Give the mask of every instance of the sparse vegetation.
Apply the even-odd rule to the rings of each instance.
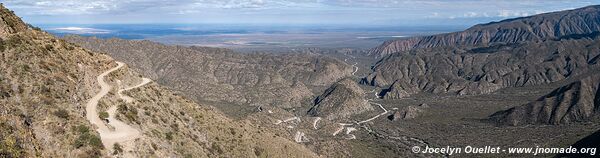
[[[117,108],[117,111],[122,114],[129,120],[133,122],[139,123],[138,116],[138,112],[137,108],[133,107],[128,107],[127,105],[123,104],[119,104]]]
[[[51,51],[53,48],[54,47],[50,44],[46,44],[44,47],[46,50]]]
[[[98,115],[100,119],[107,120],[109,118],[109,114],[107,112],[103,111],[104,112],[99,112],[99,115]]]
[[[116,142],[113,146],[113,155],[117,155],[124,152],[123,151],[123,150],[121,145],[117,143]]]
[[[259,157],[263,156],[263,154],[265,151],[263,148],[259,147],[255,147],[254,150],[255,156]],[[264,157],[266,157],[265,155]]]
[[[23,148],[20,146],[15,138],[11,136],[3,138],[0,139],[0,157],[21,157],[21,156],[23,153]]]
[[[69,112],[67,110],[63,109],[60,109],[54,112],[55,117],[56,116],[63,119],[68,119],[69,117]]]
[[[172,132],[168,132],[165,134],[165,138],[170,141],[171,140],[173,140],[173,133]]]
[[[215,143],[212,143],[211,148],[209,149],[212,153],[219,154],[223,154],[224,151],[222,150],[220,146]]]
[[[104,147],[101,140],[98,136],[91,134],[88,127],[83,125],[80,125],[76,127],[76,131],[79,136],[76,140],[75,140],[73,145],[77,148],[83,147],[85,146],[89,146],[99,150],[102,149],[104,149]]]
[[[38,31],[42,31],[42,29],[31,24],[27,24],[28,27],[34,30]]]
[[[3,45],[5,45],[3,40],[1,38],[0,40],[0,52],[2,52],[7,48]]]

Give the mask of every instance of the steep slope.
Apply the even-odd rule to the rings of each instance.
[[[10,10],[3,8],[1,9],[0,10],[0,14],[4,18],[0,18],[0,38],[5,38],[8,36],[7,35],[28,30],[29,29],[27,25]]]
[[[470,49],[446,48],[437,48],[412,50],[406,53],[398,53],[387,56],[376,63],[373,68],[373,72],[363,79],[363,83],[388,89],[384,91],[384,98],[391,99],[402,97],[407,97],[413,94],[424,92],[438,94],[448,93],[462,95],[487,94],[502,88],[544,84],[562,80],[588,71],[599,67],[598,61],[600,57],[600,37],[596,34],[574,38],[566,38],[558,40],[550,40],[542,42],[527,42],[519,44],[503,45]]]
[[[324,117],[329,120],[331,120],[347,118],[352,115],[359,114],[368,111],[374,110],[372,106],[368,102],[365,98],[365,94],[362,89],[358,86],[356,82],[349,79],[344,79],[334,84],[329,88],[321,95],[315,99],[315,103],[313,107],[307,113],[312,116],[317,116]]]
[[[351,74],[353,67],[335,59],[312,54],[295,53],[291,54],[244,54],[232,52],[226,49],[199,47],[168,46],[148,41],[132,41],[117,39],[101,39],[76,36],[67,36],[67,40],[80,44],[85,47],[94,50],[107,53],[139,70],[145,75],[160,83],[182,92],[200,102],[217,102],[232,103],[236,105],[271,106],[286,108],[300,107],[302,103],[308,102],[313,95],[340,79]]]
[[[600,131],[596,131],[590,135],[576,142],[569,147],[572,147],[577,149],[588,148],[592,148],[596,149],[600,148]],[[559,154],[556,156],[554,157],[593,157],[597,155],[599,153],[592,153],[596,155],[592,155],[591,153],[568,153],[566,154]]]
[[[598,111],[600,107],[600,75],[595,75],[591,76],[561,87],[544,96],[533,102],[520,106],[515,107],[507,110],[498,112],[492,115],[491,119],[503,125],[514,125],[512,126],[531,124],[550,124],[554,125],[559,124],[565,124],[575,122],[587,121],[598,116]]]
[[[416,93],[419,93],[420,89],[417,88],[419,87],[409,85],[407,82],[403,82],[398,80],[395,80],[389,87],[389,88],[382,90],[382,91],[379,95],[379,96],[383,96],[384,99],[399,99],[404,98]]]
[[[542,14],[526,17],[505,20],[498,22],[476,25],[464,31],[450,33],[430,36],[416,37],[388,41],[370,51],[369,54],[379,56],[383,56],[394,53],[421,48],[448,47],[482,47],[500,44],[510,44],[528,41],[538,42],[548,40],[593,33],[600,31],[600,6],[596,5],[577,9]]]
[[[131,90],[119,92],[119,90],[136,85],[143,81],[137,73],[131,71],[125,66],[118,66],[113,59],[105,55],[91,52],[69,43],[59,40],[47,33],[28,28],[24,29],[14,29],[0,33],[0,126],[0,157],[106,157],[110,155],[140,157],[262,157],[266,156],[285,157],[316,157],[313,153],[302,146],[264,130],[248,122],[233,121],[209,106],[198,105],[154,83],[149,83]],[[109,111],[109,122],[105,124],[114,128],[118,132],[120,127],[114,123],[118,120],[140,132],[135,138],[117,147],[102,145],[107,138],[97,132],[104,123],[92,124],[85,117],[94,115],[86,112],[86,105],[96,94],[102,94],[98,101],[97,111]],[[18,18],[0,4],[0,19],[18,19]],[[10,23],[0,23],[0,28],[12,28],[16,26],[27,26],[18,20]],[[134,100],[121,99],[121,93]],[[101,90],[109,84],[108,92]],[[105,86],[96,79],[106,81]],[[116,105],[117,109],[108,109]]]

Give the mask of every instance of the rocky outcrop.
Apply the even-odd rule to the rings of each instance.
[[[19,17],[14,14],[14,12],[4,7],[3,4],[0,4],[0,38],[4,38],[8,36],[8,34],[11,34],[24,31],[28,29],[28,27]]]
[[[209,103],[218,102],[225,104],[261,106],[274,106],[284,108],[300,107],[304,103],[308,103],[314,91],[322,91],[325,87],[346,76],[350,76],[353,68],[339,60],[324,56],[308,53],[273,54],[259,53],[246,54],[233,52],[227,49],[202,47],[169,46],[149,41],[133,41],[117,39],[101,39],[76,36],[67,36],[65,40],[77,43],[89,49],[107,53],[119,60],[127,63],[137,70],[161,84],[182,92],[199,102],[205,102]]]
[[[415,94],[419,92],[421,90],[416,87],[411,85],[406,82],[403,82],[396,80],[389,87],[389,88],[382,90],[382,91],[379,95],[379,96],[383,96],[384,99],[398,99],[408,97],[413,94]]]
[[[502,125],[510,125],[514,126],[532,124],[548,124],[553,125],[562,124],[566,124],[574,122],[588,121],[593,118],[599,116],[600,100],[600,75],[594,75],[561,87],[544,96],[533,102],[506,110],[498,112],[490,116],[491,119]]]
[[[388,119],[394,121],[400,120],[413,119],[419,116],[422,111],[424,110],[420,109],[424,107],[408,106],[406,106],[401,109],[396,111],[391,115],[388,116]]]
[[[376,63],[373,68],[373,72],[362,80],[363,84],[381,87],[389,87],[382,97],[391,99],[409,96],[413,94],[422,92],[438,94],[445,93],[463,95],[487,94],[502,88],[544,84],[559,81],[588,71],[599,67],[598,61],[600,57],[600,39],[595,33],[588,36],[573,38],[566,38],[559,40],[550,40],[542,42],[528,42],[519,44],[501,45],[474,49],[438,48],[412,50],[406,53],[398,53],[387,56]]]
[[[323,117],[329,120],[348,118],[349,116],[359,114],[368,111],[374,110],[372,106],[364,99],[365,95],[364,91],[360,88],[356,82],[349,79],[344,79],[334,84],[329,88],[321,95],[315,99],[314,105],[308,112],[309,115],[317,117]]]
[[[600,6],[597,5],[571,10],[547,13],[531,16],[504,20],[502,21],[476,25],[464,31],[428,36],[408,38],[388,41],[370,51],[369,54],[377,56],[384,56],[389,54],[422,48],[447,47],[485,47],[500,44],[511,44],[529,41],[538,42],[554,39],[559,39],[564,37],[582,35],[594,33],[600,31]]]

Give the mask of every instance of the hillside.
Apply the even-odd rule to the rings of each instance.
[[[574,82],[556,89],[550,93],[530,103],[512,108],[504,111],[500,111],[492,115],[491,119],[502,125],[510,125],[514,126],[532,124],[549,124],[553,125],[570,123],[588,121],[599,116],[598,111],[600,107],[600,75],[597,74]]]
[[[348,118],[349,116],[359,114],[368,111],[373,111],[374,109],[368,102],[365,98],[365,92],[360,88],[356,82],[349,79],[346,79],[334,84],[329,88],[325,92],[315,99],[314,105],[308,112],[309,115],[316,117],[323,117],[329,120],[334,120]]]
[[[225,110],[243,107],[253,109],[246,106],[263,107],[296,108],[304,104],[309,104],[313,96],[343,77],[350,76],[353,70],[352,66],[336,59],[309,53],[271,54],[254,53],[250,54],[237,53],[226,49],[199,47],[169,46],[148,41],[132,41],[117,39],[99,39],[91,37],[67,36],[65,40],[77,43],[87,48],[100,52],[105,52],[126,63],[150,78],[175,90],[183,92],[188,96],[200,102],[212,102],[236,105],[220,108]]]
[[[504,20],[502,21],[476,25],[464,31],[436,35],[417,37],[413,37],[388,41],[370,51],[370,55],[382,57],[389,54],[411,50],[422,48],[449,47],[462,47],[466,48],[483,47],[491,46],[501,44],[511,44],[523,42],[539,42],[549,40],[555,40],[567,37],[574,37],[588,34],[597,33],[600,29],[600,6],[596,5],[577,9],[547,13],[531,16]]]
[[[363,79],[363,83],[387,89],[382,93],[386,99],[396,99],[413,95],[419,93],[466,95],[489,94],[503,88],[541,85],[558,81],[599,68],[598,60],[600,59],[600,37],[592,33],[589,37],[573,38],[567,38],[559,40],[552,40],[541,42],[527,42],[519,44],[505,45],[471,49],[445,48],[436,48],[412,50],[405,53],[392,54],[383,58],[374,65],[373,72]]]
[[[29,27],[9,10],[0,5],[0,49],[0,157],[106,157],[114,155],[128,157],[316,157],[316,155],[306,148],[245,121],[233,121],[210,106],[197,104],[174,93],[153,82],[149,82],[123,64],[117,64],[110,56],[92,52],[54,37],[47,33]],[[106,141],[119,134],[134,134],[126,140],[115,140],[120,145],[108,146]],[[109,115],[105,122],[89,122],[90,116],[103,116],[106,110]],[[89,112],[89,105],[98,105],[92,111],[99,111],[98,115]],[[124,131],[120,131],[124,127],[131,128]],[[105,135],[104,127],[110,134]],[[92,101],[97,98],[97,103]]]

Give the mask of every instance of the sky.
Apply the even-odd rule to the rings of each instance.
[[[408,26],[433,25],[469,25],[515,17],[526,16],[547,12],[578,8],[584,6],[600,4],[600,0],[458,0],[0,0],[7,7],[13,10],[26,21],[33,24],[180,24],[199,24],[208,23],[231,24],[327,25],[366,26],[372,25],[391,26],[403,25]]]

